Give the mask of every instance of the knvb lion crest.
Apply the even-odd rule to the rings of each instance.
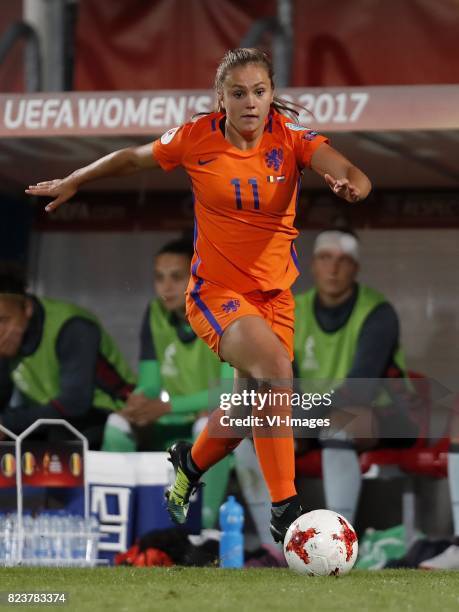
[[[221,306],[223,310],[225,313],[236,312],[237,310],[240,306],[240,301],[237,299],[232,299],[227,302],[222,304]]]
[[[283,162],[283,152],[282,148],[273,148],[265,154],[265,161],[268,168],[272,168],[276,171],[278,171]]]

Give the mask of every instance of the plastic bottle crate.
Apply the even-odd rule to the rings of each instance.
[[[84,518],[80,516],[64,515],[40,515],[36,517],[25,515],[22,522],[22,533],[18,528],[18,520],[15,514],[0,515],[0,565],[5,566],[27,565],[32,566],[77,567],[94,567],[97,563],[97,552],[99,537],[99,523],[95,517]]]

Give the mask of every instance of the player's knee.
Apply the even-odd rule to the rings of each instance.
[[[258,380],[277,381],[280,385],[288,384],[292,378],[292,364],[286,352],[281,349],[272,354],[266,355],[260,355],[259,362],[255,363],[251,375]]]

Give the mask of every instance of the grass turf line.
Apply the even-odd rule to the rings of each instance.
[[[341,612],[396,612],[402,611],[431,612],[450,612],[459,610],[458,572],[431,572],[416,570],[388,570],[376,572],[354,571],[346,577],[313,578],[297,575],[288,570],[274,569],[223,570],[210,568],[134,568],[120,567],[89,569],[36,568],[0,568],[0,588],[1,592],[66,591],[69,596],[68,604],[61,606],[64,611],[77,610],[120,612],[162,611],[181,612],[205,610],[222,612],[266,610],[318,612],[336,611]],[[36,607],[57,609],[54,605]],[[22,607],[8,605],[0,609]]]

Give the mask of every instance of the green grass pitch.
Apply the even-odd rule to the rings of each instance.
[[[247,611],[318,612],[334,611],[371,612],[381,611],[446,612],[459,611],[459,572],[431,572],[416,570],[388,570],[376,572],[354,571],[344,577],[313,578],[297,575],[288,570],[276,569],[225,570],[209,568],[134,568],[120,567],[91,569],[31,568],[0,568],[0,592],[29,592],[33,591],[66,592],[70,600],[64,605],[28,606],[18,605],[1,605],[0,609],[29,608],[73,610],[93,612],[144,611],[179,612],[194,611],[243,612]]]

